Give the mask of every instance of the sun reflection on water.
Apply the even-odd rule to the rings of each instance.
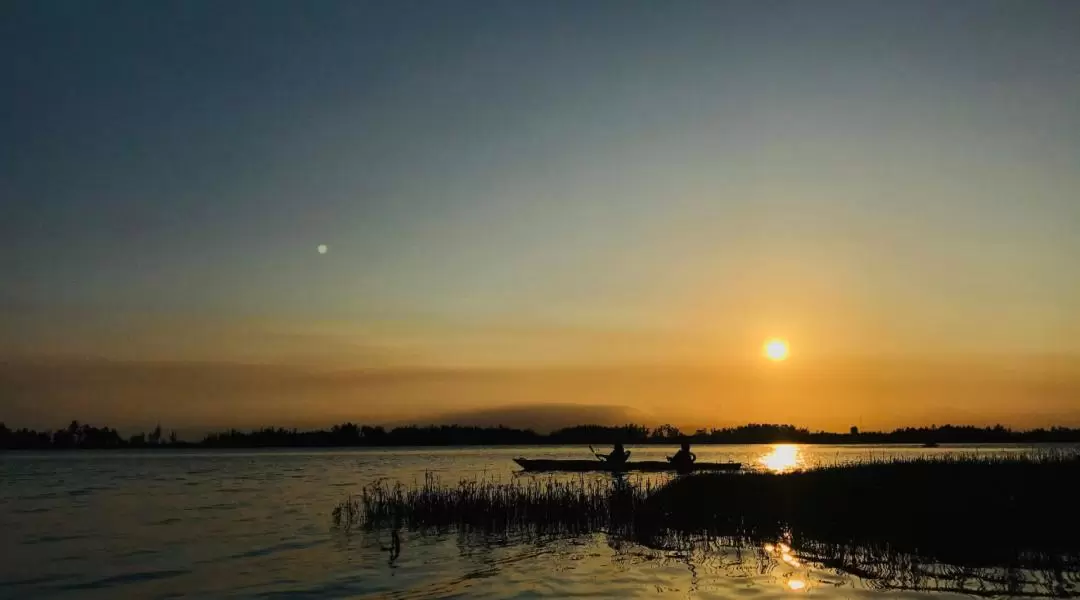
[[[800,574],[799,568],[801,564],[790,544],[790,532],[784,535],[784,541],[779,541],[775,543],[765,543],[762,547],[766,555],[785,564],[788,569],[792,569],[783,581],[784,586],[793,591],[806,591],[809,587],[809,580]]]
[[[761,457],[760,462],[767,470],[777,473],[780,473],[792,470],[799,466],[801,459],[799,448],[797,445],[789,444],[780,444],[772,447],[771,452]]]

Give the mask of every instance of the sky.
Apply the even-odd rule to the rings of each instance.
[[[120,425],[239,426],[486,419],[625,420],[705,427],[767,420],[833,430],[958,422],[1026,427],[1080,423],[1080,5],[1072,1],[737,1],[186,2],[7,0],[0,10],[0,418],[11,425],[60,426],[71,419]],[[789,341],[790,357],[776,364],[762,359],[761,344],[775,336]]]

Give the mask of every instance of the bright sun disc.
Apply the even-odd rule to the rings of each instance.
[[[779,339],[770,339],[765,342],[764,347],[764,355],[769,359],[775,361],[781,361],[786,359],[789,354],[789,348],[786,341]]]

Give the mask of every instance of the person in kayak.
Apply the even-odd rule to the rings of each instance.
[[[626,451],[621,443],[616,443],[611,453],[607,455],[603,455],[597,454],[597,457],[609,464],[620,465],[626,463],[632,452]]]
[[[681,444],[681,449],[673,456],[668,457],[668,460],[679,469],[689,469],[696,460],[696,455],[690,451],[690,444],[685,442]]]

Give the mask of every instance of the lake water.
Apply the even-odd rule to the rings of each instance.
[[[516,476],[511,457],[585,458],[589,454],[580,447],[500,447],[319,450],[0,453],[0,598],[320,598],[365,597],[420,598],[468,597],[505,598],[590,596],[604,598],[649,597],[778,597],[801,593],[840,598],[910,595],[941,598],[950,594],[882,590],[879,584],[810,564],[721,547],[697,547],[675,552],[649,549],[600,534],[539,541],[506,537],[494,540],[456,534],[428,535],[403,531],[394,545],[389,532],[342,531],[332,527],[331,511],[344,498],[379,478],[412,484],[431,472],[448,484],[480,478],[508,481]],[[700,461],[739,461],[754,469],[783,470],[831,463],[964,452],[984,454],[1027,452],[1031,448],[975,446],[931,449],[881,446],[695,446]],[[631,447],[635,459],[662,459],[671,447]]]

